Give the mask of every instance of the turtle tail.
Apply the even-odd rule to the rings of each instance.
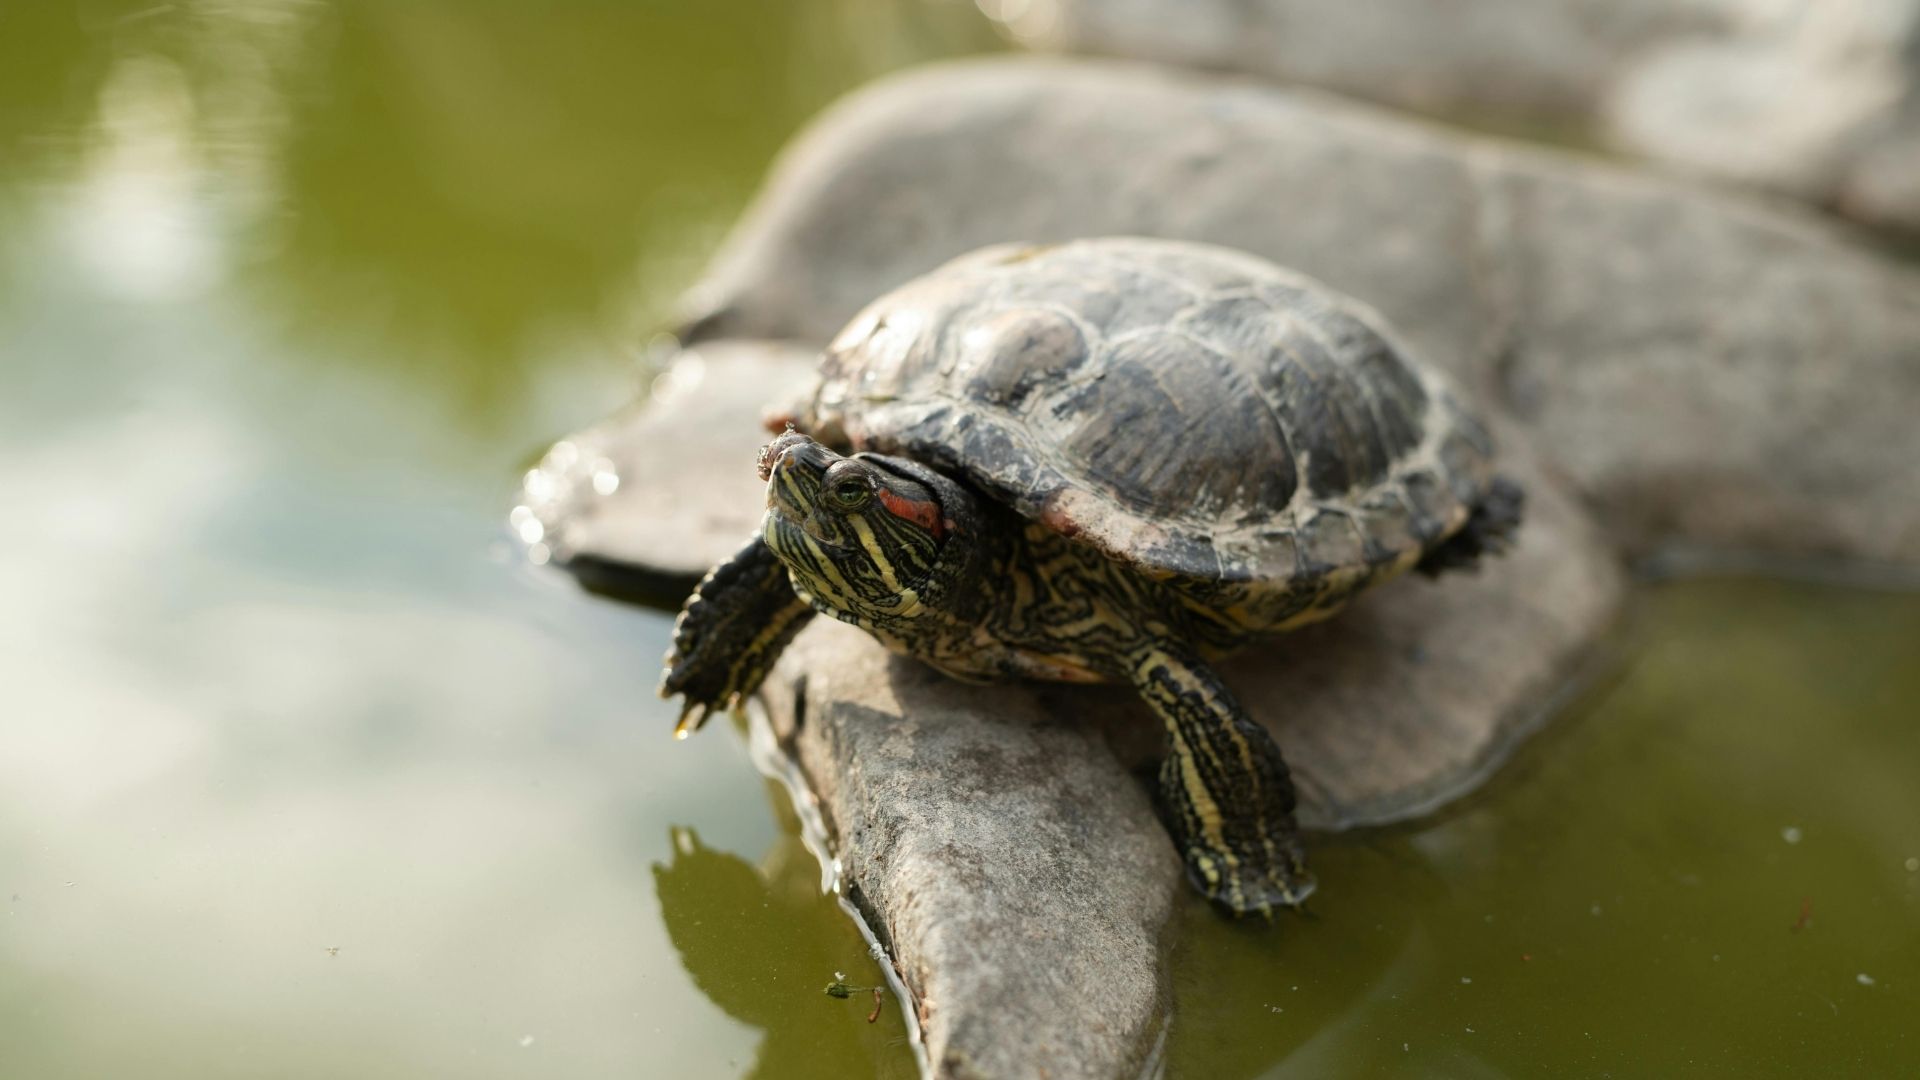
[[[1482,556],[1500,554],[1510,548],[1523,516],[1525,494],[1518,484],[1505,476],[1495,476],[1472,511],[1464,526],[1425,554],[1415,568],[1424,574],[1433,577],[1445,571],[1475,569]]]

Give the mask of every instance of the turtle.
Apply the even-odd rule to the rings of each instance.
[[[1164,724],[1167,752],[1157,772],[1157,804],[1194,887],[1229,915],[1267,915],[1300,905],[1315,889],[1297,831],[1293,778],[1276,742],[1237,700],[1211,663],[1273,635],[1332,616],[1358,593],[1404,572],[1470,568],[1513,543],[1524,500],[1519,486],[1494,472],[1491,436],[1440,372],[1417,359],[1373,310],[1305,276],[1246,253],[1204,244],[1126,237],[1037,245],[996,245],[959,258],[871,303],[824,350],[817,384],[793,409],[773,415],[757,464],[768,500],[760,532],[701,581],[677,618],[660,693],[685,698],[675,733],[682,737],[755,691],[793,636],[817,613],[857,625],[894,650],[960,679],[1130,683]]]

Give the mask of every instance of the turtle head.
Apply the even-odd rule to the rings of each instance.
[[[952,501],[959,489],[937,474],[906,460],[870,454],[843,456],[791,430],[761,449],[760,474],[769,484],[763,538],[786,565],[799,591],[845,618],[868,625],[894,622],[922,613],[928,585],[956,531],[953,507],[943,506],[942,492]]]

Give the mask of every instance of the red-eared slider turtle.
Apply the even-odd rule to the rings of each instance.
[[[819,386],[759,458],[768,501],[761,535],[706,577],[680,614],[661,692],[686,696],[679,734],[756,689],[784,646],[816,611],[861,626],[891,648],[960,678],[1130,682],[1166,724],[1170,749],[1158,776],[1161,806],[1196,887],[1236,915],[1299,904],[1312,889],[1295,832],[1293,784],[1278,748],[1214,673],[1209,662],[1270,634],[1330,616],[1359,591],[1416,566],[1435,573],[1504,547],[1519,519],[1520,491],[1490,472],[1491,441],[1438,375],[1395,342],[1376,314],[1316,283],[1251,256],[1205,245],[1107,238],[1045,247],[995,247],[961,258],[871,304],[825,352]]]

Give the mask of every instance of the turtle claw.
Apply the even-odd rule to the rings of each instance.
[[[684,654],[677,646],[664,657],[663,672],[657,688],[658,696],[664,699],[671,698],[685,692],[692,672]]]
[[[1317,889],[1317,881],[1298,858],[1290,854],[1284,860],[1265,867],[1250,865],[1228,853],[1201,849],[1188,851],[1185,858],[1189,880],[1218,909],[1235,918],[1260,917],[1271,923],[1280,909],[1304,912],[1304,905]]]
[[[676,740],[683,740],[703,726],[711,712],[710,704],[702,702],[688,702],[680,714],[673,733]]]
[[[757,535],[736,555],[710,572],[686,603],[675,624],[658,691],[662,698],[682,697],[685,703],[675,726],[675,737],[684,739],[700,728],[715,711],[733,711],[760,686],[784,647],[813,615],[813,609],[793,592],[784,566]]]
[[[674,728],[674,739],[683,740],[699,730],[717,711],[740,715],[744,702],[744,695],[732,692],[724,702],[700,701],[689,701],[684,706]]]

